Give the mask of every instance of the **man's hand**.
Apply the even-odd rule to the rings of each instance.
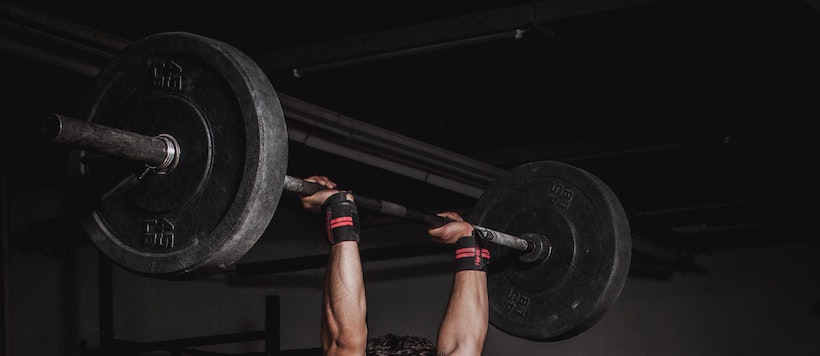
[[[471,236],[473,231],[473,226],[466,222],[464,222],[462,217],[458,214],[454,212],[442,212],[436,215],[447,218],[453,221],[446,224],[440,227],[428,229],[428,232],[431,237],[432,241],[447,244],[453,244],[461,238],[467,236]]]
[[[305,178],[305,181],[317,183],[329,189],[321,190],[311,195],[303,196],[301,198],[303,208],[314,213],[322,213],[322,205],[328,197],[340,191],[336,189],[337,185],[326,176],[321,176],[316,175]],[[353,199],[349,195],[348,199]]]

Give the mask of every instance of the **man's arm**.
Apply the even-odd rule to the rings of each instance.
[[[461,271],[455,273],[453,288],[445,315],[440,327],[438,337],[438,345],[439,355],[481,355],[488,327],[488,301],[486,271]]]
[[[361,262],[357,242],[345,241],[332,245],[326,272],[324,292],[321,337],[323,350],[325,355],[350,355],[361,356],[365,354],[365,348],[367,340],[367,326],[365,321],[366,309],[365,289],[363,283]]]
[[[437,345],[439,356],[462,355],[481,355],[488,327],[488,297],[486,272],[476,264],[475,269],[458,269],[454,276],[454,282],[448,306],[439,329]],[[473,239],[472,235],[473,229],[469,223],[463,222],[459,215],[451,212],[438,214],[456,221],[438,228],[428,230],[432,238],[436,242],[452,244],[456,246],[462,245],[466,240],[459,242],[462,238]],[[481,247],[476,244],[475,248],[481,253]]]
[[[321,333],[321,341],[324,355],[349,355],[360,356],[364,355],[367,340],[366,303],[360,256],[358,248],[358,217],[354,219],[350,215],[357,215],[354,204],[346,204],[345,199],[335,195],[338,191],[335,184],[325,176],[311,176],[304,180],[321,184],[329,188],[301,198],[304,209],[312,212],[325,214],[331,247],[326,268],[323,302]],[[350,194],[346,194],[346,200],[353,201],[354,197]]]

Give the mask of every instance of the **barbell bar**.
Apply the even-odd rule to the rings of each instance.
[[[153,137],[76,119],[65,115],[53,113],[43,119],[40,126],[43,140],[98,152],[116,157],[134,160],[145,164],[147,172],[158,174],[170,173],[182,157],[184,150],[170,134],[160,134]],[[543,242],[534,241],[536,234],[528,234],[526,238],[517,237],[474,224],[472,226],[483,240],[511,248],[522,252],[522,260],[542,260],[548,257],[549,248],[535,248],[540,244],[549,247],[547,238],[542,236]],[[356,205],[382,214],[425,224],[431,227],[439,227],[451,221],[450,219],[408,208],[398,203],[366,197],[354,193]],[[283,190],[304,195],[310,195],[327,188],[319,184],[291,176],[285,175]]]

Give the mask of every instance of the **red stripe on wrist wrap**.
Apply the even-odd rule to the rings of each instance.
[[[346,198],[348,192],[342,191],[327,198],[323,206],[326,216],[326,224],[328,243],[332,245],[342,241],[354,241],[359,242],[359,226],[357,208],[355,204]]]
[[[454,244],[455,248],[455,270],[456,272],[464,270],[475,270],[486,271],[490,256],[489,251],[478,244],[478,239],[474,236],[464,236]]]

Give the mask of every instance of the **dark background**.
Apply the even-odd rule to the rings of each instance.
[[[565,162],[598,176],[615,192],[626,211],[633,236],[630,276],[665,281],[684,274],[704,275],[736,263],[751,248],[758,269],[742,272],[751,284],[770,267],[817,276],[816,264],[791,259],[811,254],[818,241],[818,179],[814,122],[820,113],[820,51],[820,7],[816,0],[706,1],[497,1],[231,2],[96,1],[58,2],[29,0],[2,3],[0,50],[3,102],[0,132],[0,172],[4,180],[5,227],[12,250],[55,255],[67,248],[92,245],[77,227],[74,206],[92,203],[78,188],[87,182],[78,172],[73,149],[41,143],[37,125],[45,113],[76,114],[93,82],[93,75],[126,45],[157,32],[182,31],[200,34],[233,45],[254,60],[265,72],[278,93],[437,148],[428,159],[409,158],[411,146],[388,151],[300,121],[285,111],[288,126],[355,150],[447,178],[480,190],[489,187],[494,176],[524,163],[545,160]],[[468,213],[478,198],[291,140],[287,154],[288,175],[299,177],[322,173],[362,195],[393,201],[425,211],[458,210]],[[465,156],[482,178],[471,177],[448,162]],[[284,219],[299,210],[286,193],[276,213]],[[368,216],[364,226],[377,229],[396,221]],[[820,303],[816,292],[802,309],[816,317]],[[641,304],[632,291],[626,305]],[[817,282],[796,282],[814,291]],[[753,292],[769,288],[763,284],[750,287]],[[289,229],[289,225],[271,225],[271,229]],[[779,253],[767,259],[767,248]],[[714,279],[705,288],[719,288]]]

